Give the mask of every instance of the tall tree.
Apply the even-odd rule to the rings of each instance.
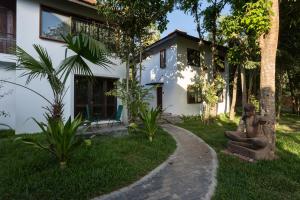
[[[298,110],[299,115],[300,88],[299,84],[300,74],[300,54],[299,56],[300,46],[300,2],[292,0],[281,0],[280,3],[280,23],[279,44],[277,57],[276,74],[277,82],[276,88],[277,90],[276,94],[277,98],[277,117],[281,116],[280,115],[281,105],[282,104],[281,100],[283,95],[285,94],[291,98],[292,102],[292,110],[294,113]]]
[[[261,35],[260,39],[261,57],[261,62],[260,85],[260,89],[261,95],[260,99],[261,113],[263,115],[268,115],[271,119],[273,123],[272,128],[275,132],[275,119],[276,115],[275,102],[275,80],[276,58],[276,54],[278,42],[279,28],[279,5],[278,0],[272,0],[271,12],[270,17],[270,30],[265,34]]]
[[[131,76],[134,80],[137,77],[136,56],[138,56],[140,46],[138,44],[145,36],[149,34],[153,34],[149,29],[150,25],[156,24],[159,31],[165,30],[167,23],[167,13],[173,9],[174,5],[174,0],[149,0],[145,1],[141,0],[97,0],[97,4],[98,10],[101,15],[104,15],[108,23],[115,23],[115,28],[118,32],[118,40],[116,53],[126,64],[126,90],[128,95],[130,95],[129,80],[130,82],[130,67],[132,68],[132,72]],[[128,113],[128,117],[130,118],[130,113]],[[130,109],[127,104],[128,111]]]
[[[227,0],[207,0],[208,6],[204,9],[202,13],[204,17],[203,18],[203,26],[205,30],[211,34],[211,43],[212,61],[212,65],[209,73],[210,79],[213,79],[216,74],[217,56],[218,52],[217,51],[217,42],[218,24],[218,20],[223,9],[227,2]]]

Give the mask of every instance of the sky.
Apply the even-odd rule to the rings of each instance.
[[[184,13],[183,11],[178,10],[174,10],[173,12],[168,14],[168,18],[169,22],[167,26],[167,30],[162,33],[161,37],[164,37],[175,30],[176,29],[186,32],[190,35],[195,36],[197,37],[198,35],[196,31],[196,25],[192,16],[189,15]],[[230,8],[229,6],[225,6],[224,11],[223,9],[222,15],[225,15],[229,13],[230,12]]]

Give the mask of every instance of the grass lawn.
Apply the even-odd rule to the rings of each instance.
[[[221,153],[221,150],[225,149],[227,140],[224,136],[224,130],[236,130],[237,124],[229,121],[226,117],[222,116],[213,124],[209,125],[202,125],[198,120],[187,120],[182,124],[180,126],[193,132],[204,140],[215,149],[218,155],[219,162],[219,166],[217,178],[218,182],[215,194],[214,199],[219,200],[224,199],[228,200],[235,199],[251,199],[256,200],[261,199],[266,200],[268,199],[273,200],[277,199],[292,200],[300,199],[300,118],[292,115],[284,115],[277,128],[277,154],[279,159],[272,161],[260,161],[256,163],[248,163],[231,156]]]
[[[101,137],[94,138],[90,147],[84,146],[76,151],[65,170],[60,170],[56,160],[46,152],[35,149],[20,142],[13,142],[14,137],[8,137],[0,139],[0,199],[37,199],[41,200],[60,199],[88,199],[110,192],[127,185],[135,181],[149,172],[165,160],[176,149],[176,144],[172,137],[160,129],[159,132],[151,144],[142,133],[133,133],[127,136],[121,138]],[[40,135],[30,136],[31,137],[37,137],[42,140],[44,138]]]

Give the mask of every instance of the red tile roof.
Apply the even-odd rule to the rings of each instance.
[[[97,0],[80,0],[80,1],[90,4],[95,5],[97,2]]]

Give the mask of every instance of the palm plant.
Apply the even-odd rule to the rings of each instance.
[[[153,138],[154,137],[156,133],[158,128],[157,119],[159,116],[161,112],[162,111],[158,108],[153,108],[149,109],[148,107],[143,107],[140,112],[139,115],[139,116],[143,123],[144,127],[145,128],[140,131],[143,131],[148,137],[150,142],[152,142]]]
[[[51,117],[47,116],[47,124],[42,122],[38,122],[38,121],[34,119],[36,123],[41,129],[46,138],[46,144],[42,144],[37,140],[33,138],[22,138],[20,137],[16,140],[21,140],[25,143],[33,146],[40,149],[45,150],[49,152],[55,156],[58,160],[62,169],[64,169],[71,154],[84,140],[76,136],[79,127],[83,125],[84,122],[81,116],[78,115],[74,120],[68,119],[65,124],[62,119],[54,119]]]
[[[52,61],[45,48],[35,44],[33,46],[38,56],[37,60],[20,47],[16,48],[17,65],[13,69],[24,71],[21,76],[27,76],[26,84],[36,78],[46,78],[51,88],[53,96],[53,101],[49,100],[45,97],[37,92],[23,85],[12,83],[14,84],[30,90],[41,97],[51,105],[46,107],[47,112],[46,113],[47,124],[38,121],[34,119],[46,137],[47,144],[44,145],[35,140],[26,138],[20,138],[23,142],[48,151],[56,156],[60,163],[61,168],[64,168],[71,152],[82,142],[76,135],[78,128],[83,125],[82,117],[78,116],[72,121],[70,117],[65,124],[63,120],[63,109],[64,105],[63,100],[67,90],[65,86],[67,79],[71,73],[77,73],[91,77],[94,75],[86,61],[87,60],[99,66],[106,68],[113,63],[107,58],[107,54],[103,44],[82,33],[75,36],[70,35],[63,37],[66,44],[66,56],[68,50],[72,50],[74,55],[65,58],[57,68],[54,67]]]
[[[87,60],[101,67],[107,68],[109,64],[113,64],[107,57],[107,53],[103,44],[87,35],[81,33],[75,36],[71,35],[68,35],[63,38],[66,44],[66,56],[68,50],[73,51],[74,55],[65,58],[57,68],[54,67],[52,61],[45,48],[35,44],[33,46],[38,55],[38,59],[36,59],[20,47],[16,47],[17,65],[12,68],[23,71],[22,76],[27,76],[26,84],[36,78],[46,78],[48,81],[52,90],[53,96],[53,102],[48,102],[51,106],[46,107],[51,117],[57,119],[62,118],[64,105],[63,100],[66,90],[65,85],[70,73],[77,73],[91,77],[94,75],[86,61]]]

